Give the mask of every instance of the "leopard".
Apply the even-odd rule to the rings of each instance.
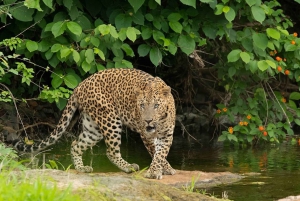
[[[106,146],[106,155],[111,162],[124,172],[129,173],[139,171],[139,165],[134,163],[130,164],[122,158],[120,150],[122,130],[126,127],[139,134],[146,149],[149,153],[152,159],[150,166],[145,173],[144,177],[151,179],[162,179],[163,175],[174,175],[177,171],[172,168],[167,159],[173,139],[173,135],[175,124],[176,114],[174,98],[171,92],[171,87],[166,84],[161,78],[153,76],[143,71],[134,68],[130,69],[124,69],[114,68],[100,71],[93,74],[84,80],[74,89],[72,94],[69,99],[58,123],[49,136],[37,143],[31,145],[27,144],[22,140],[16,140],[13,145],[19,152],[39,152],[52,145],[63,135],[69,125],[72,118],[77,110],[80,112],[82,128],[78,137],[71,145],[71,155],[74,166],[77,171],[82,172],[89,173],[93,171],[92,167],[83,165],[82,155],[85,151],[97,144],[100,140],[104,139]]]

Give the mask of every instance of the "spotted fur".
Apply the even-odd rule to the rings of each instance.
[[[104,138],[107,148],[106,154],[110,161],[122,170],[128,173],[139,170],[138,164],[130,164],[121,157],[120,150],[122,126],[124,125],[139,133],[143,142],[152,158],[151,164],[144,177],[150,178],[161,179],[163,174],[175,174],[175,170],[170,165],[166,159],[173,139],[173,133],[175,121],[175,110],[174,101],[170,87],[165,84],[160,78],[152,76],[142,71],[134,69],[109,69],[94,74],[82,82],[74,91],[68,102],[66,107],[58,124],[48,138],[39,143],[31,145],[27,145],[21,141],[16,142],[14,145],[18,150],[26,152],[34,152],[42,150],[56,142],[64,133],[77,109],[81,112],[82,120],[82,132],[77,140],[72,143],[71,150],[71,155],[74,163],[75,169],[81,172],[93,172],[92,167],[83,165],[82,156],[83,152],[94,145],[99,141]]]

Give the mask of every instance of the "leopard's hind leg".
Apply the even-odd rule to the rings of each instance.
[[[82,155],[84,151],[93,146],[103,138],[103,136],[100,132],[99,126],[93,121],[89,115],[83,113],[82,116],[82,131],[79,136],[78,140],[73,142],[71,148],[71,154],[75,168],[77,171],[84,172],[92,172],[93,168],[89,166],[84,166],[82,159]]]

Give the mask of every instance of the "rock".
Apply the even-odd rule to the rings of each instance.
[[[46,170],[27,170],[25,173],[27,178],[37,177],[41,177],[45,180],[50,183],[54,181],[59,188],[67,188],[71,184],[73,192],[79,192],[85,189],[91,189],[104,195],[106,198],[116,200],[133,200],[131,201],[140,200],[160,200],[187,201],[200,200],[207,201],[218,200],[218,199],[198,193],[184,191],[184,186],[188,186],[192,180],[198,178],[194,186],[198,188],[215,186],[221,184],[228,184],[237,181],[242,178],[241,176],[227,172],[219,173],[208,173],[197,171],[185,171],[177,170],[177,174],[173,175],[164,176],[162,180],[154,180],[146,179],[142,176],[144,173],[139,172],[131,174],[121,173],[123,172],[113,173],[95,173],[89,174],[83,173],[79,173],[74,170],[65,171],[44,169]]]
[[[281,199],[277,200],[280,201],[300,201],[300,195],[296,196],[291,196]]]

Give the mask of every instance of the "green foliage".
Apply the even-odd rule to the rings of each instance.
[[[300,110],[297,105],[298,97],[295,93],[287,94],[282,94],[283,88],[274,88],[277,80],[289,80],[299,86],[300,76],[300,38],[296,35],[289,32],[294,24],[285,15],[279,2],[275,0],[264,1],[258,0],[236,0],[232,1],[224,0],[182,0],[178,1],[172,0],[165,3],[158,0],[132,0],[98,1],[50,0],[37,1],[33,0],[28,0],[24,2],[18,1],[3,1],[0,6],[3,13],[0,19],[2,23],[10,23],[13,28],[9,29],[3,28],[5,34],[0,35],[0,46],[5,47],[11,51],[0,52],[0,82],[11,85],[11,77],[20,77],[22,92],[28,91],[32,94],[38,95],[40,99],[55,102],[60,109],[64,107],[71,92],[85,77],[100,70],[108,68],[132,68],[134,63],[138,65],[141,57],[156,67],[164,63],[170,66],[174,66],[178,60],[172,58],[186,58],[191,60],[190,54],[195,54],[197,49],[203,46],[215,56],[207,57],[215,63],[214,67],[217,71],[216,78],[219,86],[223,86],[224,90],[230,98],[219,104],[219,110],[225,107],[229,110],[215,116],[227,115],[232,122],[232,133],[225,130],[219,139],[240,142],[249,142],[260,139],[278,143],[287,134],[294,134],[290,127],[291,123],[300,124]],[[235,121],[236,117],[248,122],[247,126],[241,125]],[[258,130],[259,125],[264,127],[263,133]],[[40,74],[41,69],[45,74],[45,78]],[[244,119],[250,114],[252,119]],[[31,83],[39,83],[37,87]],[[278,71],[278,66],[283,69]]]
[[[9,170],[10,170],[16,169],[21,170],[26,168],[22,165],[22,162],[18,162],[16,159],[18,158],[16,151],[11,148],[6,148],[4,144],[0,143],[0,178],[2,173],[1,172]]]

